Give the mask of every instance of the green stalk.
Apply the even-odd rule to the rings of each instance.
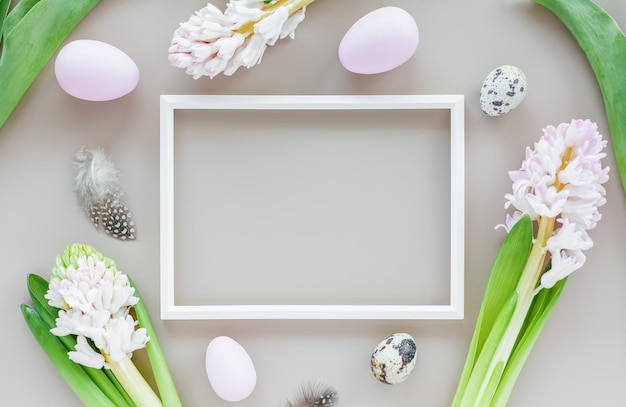
[[[105,353],[105,360],[109,365],[114,375],[118,379],[133,401],[140,407],[162,407],[161,401],[154,391],[146,381],[129,357],[125,355],[120,361],[111,361]]]
[[[513,351],[509,361],[502,377],[498,388],[492,400],[491,407],[506,407],[510,395],[517,379],[534,345],[538,338],[563,290],[567,277],[556,283],[551,289],[543,289],[536,296],[528,316],[527,322],[521,332],[521,336]]]
[[[124,405],[128,407],[137,407],[136,405],[117,378],[116,378],[111,369],[105,369],[105,368],[97,370],[84,367],[86,371],[92,370],[99,373],[97,374],[103,374],[114,387],[124,400],[118,400],[119,406]],[[98,375],[97,381],[93,380],[102,388],[108,388],[108,384],[105,382],[100,385],[100,378]],[[112,392],[113,394],[112,390],[108,390]]]
[[[467,390],[468,383],[473,375],[477,375],[477,362],[480,356],[488,353],[485,349],[487,341],[497,322],[503,318],[502,311],[511,300],[511,296],[517,285],[528,257],[532,243],[532,223],[529,217],[525,216],[517,222],[504,239],[497,257],[492,268],[476,323],[474,332],[466,360],[452,405],[458,407]]]
[[[78,365],[91,379],[110,400],[114,402],[117,407],[136,407],[130,398],[117,379],[108,370],[91,368],[89,367]],[[50,329],[55,326],[58,309],[50,306],[44,296],[48,289],[49,283],[43,278],[35,274],[29,274],[27,277],[27,287],[35,310]],[[67,335],[62,337],[57,337],[64,346],[66,350],[66,358],[68,358],[67,351],[74,350],[76,343],[76,338],[72,335]]]
[[[479,354],[463,393],[454,406],[467,407],[480,407],[489,405],[489,397],[485,394],[494,394],[499,384],[499,380],[505,369],[507,361],[497,357],[498,350],[507,333],[512,318],[517,307],[518,299],[517,294],[513,292],[505,305],[500,311],[499,316],[490,331],[484,346]],[[485,398],[488,402],[482,402]]]
[[[488,366],[483,372],[482,368],[477,375],[473,373],[468,385],[469,391],[463,397],[461,406],[490,406],[502,376],[512,354],[526,320],[534,298],[534,292],[542,272],[546,256],[545,243],[552,234],[554,228],[555,218],[542,217],[539,221],[539,228],[529,256],[515,290],[518,300],[515,304],[515,308],[504,332],[499,339],[497,346],[493,354],[481,354],[480,358],[484,357],[488,362]]]
[[[131,286],[135,288],[135,295],[141,300],[133,307],[140,327],[145,328],[150,339],[146,344],[146,348],[155,379],[159,392],[164,407],[182,407],[176,387],[164,354],[157,339],[156,333],[152,325],[147,308],[144,303],[138,290],[130,276],[128,278]]]
[[[9,28],[3,27],[4,38],[0,60],[0,120],[0,127],[2,127],[29,87],[57,49],[84,17],[98,4],[100,0],[41,0],[30,7],[26,7],[15,17],[19,17],[22,12],[27,11],[18,21],[11,19]]]
[[[585,54],[593,70],[601,90],[616,160],[624,191],[626,192],[626,44],[626,37],[614,19],[603,9],[590,0],[531,0],[536,3],[542,5],[555,14],[569,30]]]
[[[50,332],[50,328],[33,308],[25,304],[21,304],[21,308],[23,316],[32,333],[57,370],[81,401],[88,407],[119,407],[104,394],[79,365],[70,360],[67,356],[67,350],[58,338]]]

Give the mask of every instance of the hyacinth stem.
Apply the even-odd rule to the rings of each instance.
[[[528,259],[516,288],[514,298],[514,307],[510,318],[489,361],[485,372],[471,377],[467,387],[475,390],[466,392],[459,406],[471,406],[475,407],[491,405],[494,395],[501,384],[500,380],[504,373],[507,364],[517,342],[532,304],[536,289],[542,273],[547,253],[545,246],[547,241],[554,232],[555,218],[540,217],[537,236],[534,240]]]
[[[162,407],[161,401],[152,388],[138,370],[130,358],[126,356],[120,361],[110,361],[108,355],[104,354],[105,359],[109,365],[112,371],[115,376],[138,407]]]
[[[128,278],[130,283],[135,289],[135,295],[141,299],[134,307],[135,314],[140,327],[145,328],[150,339],[146,344],[146,349],[160,396],[164,407],[182,407],[182,405],[173,378],[168,366],[165,356],[160,345],[146,306],[137,287],[130,276]]]

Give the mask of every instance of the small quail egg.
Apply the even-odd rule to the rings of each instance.
[[[526,94],[527,86],[527,81],[525,76],[521,69],[515,66],[509,65],[503,65],[491,71],[484,81],[480,93],[480,103],[482,111],[490,116],[499,116],[507,113],[519,106]]]
[[[406,380],[415,366],[416,362],[416,344],[412,336],[406,333],[395,333],[379,343],[376,347],[371,357],[371,370],[377,380],[386,384],[396,384]]]

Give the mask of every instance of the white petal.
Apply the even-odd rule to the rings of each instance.
[[[241,66],[249,68],[259,63],[266,48],[266,44],[261,36],[254,34],[247,42],[244,47],[239,49],[235,54],[229,66],[225,71],[225,74],[229,75],[229,72],[234,72],[237,68]]]
[[[168,60],[171,65],[180,68],[186,68],[190,66],[194,61],[193,57],[189,54],[179,53],[170,53],[168,56]]]
[[[231,2],[227,6],[225,13],[231,23],[231,28],[236,29],[247,23],[259,21],[262,17],[264,13],[260,7],[251,7],[247,5],[243,5],[239,2],[235,3]]]
[[[305,9],[304,7],[290,16],[285,23],[282,28],[280,36],[281,39],[288,36],[293,39],[295,38],[295,31],[298,25],[304,20],[305,16]]]
[[[560,252],[562,253],[552,257],[552,262],[551,269],[549,270],[541,276],[541,287],[546,288],[551,288],[559,281],[568,276],[575,271],[583,266],[586,257],[580,252],[573,254],[568,254],[564,252]]]
[[[215,42],[216,45],[219,50],[218,55],[221,59],[229,60],[233,57],[238,48],[245,42],[245,36],[241,34],[237,33],[230,37],[222,38]]]
[[[126,356],[136,350],[144,347],[148,339],[145,329],[141,329],[135,330],[136,324],[131,315],[124,318],[116,318],[112,319],[105,329],[104,333],[106,345],[103,349],[113,361],[119,361]]]
[[[556,234],[549,238],[546,244],[546,248],[554,255],[563,250],[571,251],[578,250],[587,250],[593,246],[593,243],[584,229],[578,228],[575,223],[571,222],[567,219],[560,219],[562,226],[557,230]]]
[[[283,25],[289,17],[289,13],[287,7],[282,6],[274,11],[274,13],[264,18],[254,25],[254,32],[263,38],[266,45],[274,45],[275,43],[280,37]]]
[[[75,346],[75,350],[68,353],[69,358],[76,363],[97,369],[101,369],[105,366],[105,362],[104,357],[100,354],[94,351],[87,341],[83,336],[77,336],[77,343]]]

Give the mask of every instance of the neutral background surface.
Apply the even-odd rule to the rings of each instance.
[[[136,91],[120,100],[93,104],[67,96],[57,85],[51,63],[45,68],[0,132],[0,188],[2,195],[0,249],[3,275],[1,360],[4,366],[3,399],[20,406],[80,405],[31,336],[19,312],[19,303],[28,302],[25,280],[27,272],[47,276],[56,255],[72,242],[91,243],[133,277],[143,294],[186,407],[232,405],[213,394],[203,369],[206,345],[214,336],[229,335],[241,343],[253,358],[259,375],[256,390],[241,406],[280,406],[294,395],[299,385],[314,379],[337,387],[343,406],[407,406],[442,407],[450,404],[465,358],[487,277],[504,233],[493,228],[505,218],[503,195],[511,190],[507,171],[519,168],[526,147],[539,138],[542,128],[577,118],[594,120],[608,138],[608,131],[598,86],[585,58],[568,31],[550,12],[525,0],[478,0],[316,1],[309,8],[294,40],[284,40],[266,52],[261,65],[232,76],[195,81],[167,63],[167,47],[177,25],[206,4],[200,0],[107,0],[98,5],[68,39],[94,39],[109,42],[129,54],[140,67],[141,79]],[[462,321],[160,321],[159,312],[159,95],[164,94],[464,94],[466,98],[466,214],[465,231],[466,318]],[[594,243],[585,266],[573,276],[530,357],[511,396],[510,406],[626,406],[626,276],[625,269],[626,200],[615,171],[607,186],[607,204],[602,208],[603,220],[591,233]],[[353,75],[341,67],[336,54],[340,39],[353,22],[368,12],[388,4],[404,8],[416,18],[421,34],[419,49],[410,61],[394,71],[374,76]],[[113,157],[122,174],[127,203],[134,212],[138,230],[137,242],[119,242],[94,229],[77,207],[73,189],[72,156],[81,145],[104,147]],[[481,83],[488,72],[504,63],[520,66],[529,80],[528,95],[518,110],[497,119],[482,114],[477,98]],[[408,332],[416,338],[419,353],[415,370],[406,382],[393,387],[377,383],[369,371],[369,357],[375,345],[393,332]],[[622,25],[626,25],[626,1],[598,0]],[[616,168],[610,144],[606,164]],[[280,276],[274,276],[260,290],[275,286]],[[146,363],[142,352],[136,354],[139,365]]]

